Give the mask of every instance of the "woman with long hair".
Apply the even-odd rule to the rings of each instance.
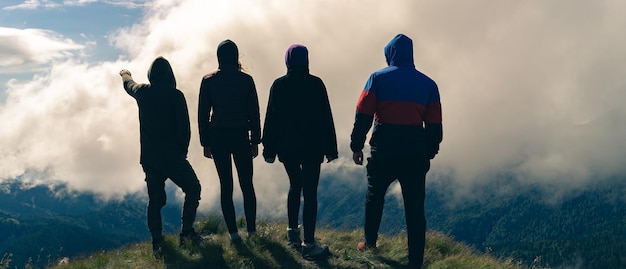
[[[242,190],[247,231],[249,236],[256,235],[256,197],[253,184],[253,166],[252,159],[258,155],[258,145],[260,141],[260,118],[258,98],[253,78],[242,71],[236,44],[230,40],[225,40],[219,44],[217,50],[219,69],[204,76],[201,83],[199,96],[198,119],[201,145],[204,149],[204,156],[213,159],[220,181],[222,211],[231,240],[239,240],[233,200],[233,180],[232,161],[234,161],[239,179],[239,184]]]

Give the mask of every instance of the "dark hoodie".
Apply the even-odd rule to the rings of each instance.
[[[224,129],[244,129],[250,131],[250,143],[255,145],[260,143],[260,118],[258,98],[253,78],[249,75],[242,72],[238,59],[238,50],[236,44],[228,39],[219,44],[217,51],[219,69],[203,77],[200,88],[198,112],[198,121],[201,145],[205,147],[210,147],[211,139],[211,130],[215,128]]]
[[[264,126],[262,139],[264,148],[263,154],[265,158],[271,158],[277,155],[282,162],[322,162],[324,156],[333,160],[338,155],[335,129],[331,110],[325,86],[321,79],[308,73],[308,51],[305,46],[296,44],[289,47],[286,53],[285,58],[288,71],[286,75],[275,80],[270,90],[270,94]]]
[[[190,140],[190,125],[187,105],[183,93],[176,88],[176,81],[171,67],[168,61],[162,57],[158,57],[153,62],[148,72],[148,78],[151,84],[140,84],[135,82],[129,74],[122,75],[124,88],[128,94],[135,98],[139,108],[141,155],[140,160],[142,164],[159,165],[185,160]]]
[[[387,155],[406,155],[423,154],[432,159],[438,151],[439,145],[442,139],[442,121],[440,97],[437,85],[432,79],[415,69],[414,65],[412,40],[403,34],[398,34],[386,46],[384,50],[385,56],[388,66],[373,73],[367,82],[358,102],[355,122],[351,137],[351,148],[354,153],[362,150],[368,132],[374,120],[374,128],[370,141],[372,154]]]

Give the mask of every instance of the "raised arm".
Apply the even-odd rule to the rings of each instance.
[[[130,71],[125,69],[124,69],[119,72],[119,73],[122,78],[123,86],[126,92],[130,95],[134,97],[137,92],[142,88],[143,84],[136,83],[133,79]]]

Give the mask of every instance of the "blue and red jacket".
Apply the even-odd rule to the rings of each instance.
[[[437,85],[432,79],[415,69],[413,57],[413,48],[412,39],[400,33],[390,41],[385,48],[385,55],[388,66],[375,72],[370,76],[360,97],[356,109],[356,118],[351,137],[350,147],[353,152],[358,152],[363,149],[367,134],[374,123],[374,127],[370,141],[372,155],[396,156],[402,155],[424,154],[429,158],[433,158],[438,151],[439,144],[442,140],[442,118],[440,97]]]

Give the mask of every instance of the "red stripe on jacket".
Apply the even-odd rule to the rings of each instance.
[[[411,102],[395,101],[378,101],[378,106],[374,120],[381,123],[394,124],[423,126],[422,116],[426,109],[423,105]]]
[[[368,115],[372,115],[376,112],[377,106],[377,99],[376,94],[371,91],[365,90],[363,90],[359,98],[356,109],[358,113],[362,113]]]

